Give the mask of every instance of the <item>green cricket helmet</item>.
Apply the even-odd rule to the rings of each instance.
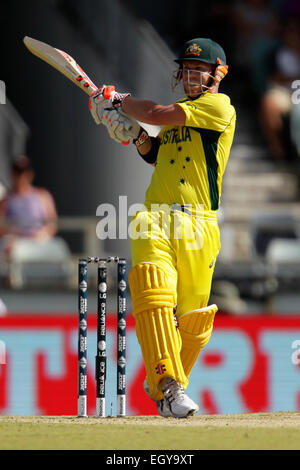
[[[178,58],[174,61],[179,64],[179,69],[173,73],[172,80],[172,87],[173,91],[181,82],[182,84],[183,69],[182,65],[184,61],[199,61],[213,65],[214,69],[219,65],[226,65],[226,56],[224,51],[220,45],[211,39],[205,38],[196,38],[186,42],[180,52]],[[213,74],[209,74],[210,80],[206,86],[203,82],[202,76],[208,72],[189,70],[185,69],[188,75],[184,87],[185,94],[190,97],[197,96],[209,88],[214,83],[214,70]],[[196,86],[201,87],[198,91],[192,90],[192,86]]]
[[[207,38],[196,38],[186,42],[180,52],[178,58],[174,61],[180,65],[184,60],[195,60],[204,62],[216,65],[220,63],[224,65],[226,64],[226,57],[225,53],[223,49],[219,44],[212,40]]]

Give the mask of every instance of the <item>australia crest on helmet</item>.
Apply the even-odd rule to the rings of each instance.
[[[195,56],[200,56],[200,54],[202,50],[196,43],[192,43],[194,44],[189,45],[185,52],[185,55],[188,56],[190,55]]]

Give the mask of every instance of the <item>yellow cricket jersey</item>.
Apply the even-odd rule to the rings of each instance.
[[[149,207],[153,204],[170,204],[191,205],[194,209],[197,204],[203,204],[205,211],[215,211],[219,208],[222,179],[229,156],[235,129],[236,115],[235,108],[231,105],[229,96],[221,93],[213,94],[206,92],[194,100],[187,98],[176,103],[183,109],[186,115],[185,126],[164,126],[159,133],[160,144],[157,161],[151,182],[146,192],[145,201],[145,206]]]

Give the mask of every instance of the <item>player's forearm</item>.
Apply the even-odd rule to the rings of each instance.
[[[150,100],[140,100],[133,98],[129,95],[124,101],[122,105],[122,110],[127,114],[135,119],[146,123],[155,125],[157,118],[157,112],[161,106],[154,102]]]
[[[179,106],[175,105],[171,105],[165,106],[158,104],[153,101],[149,100],[137,100],[131,96],[127,96],[124,100],[122,104],[122,110],[127,114],[133,118],[138,121],[144,122],[148,124],[155,125],[185,125],[185,113]]]

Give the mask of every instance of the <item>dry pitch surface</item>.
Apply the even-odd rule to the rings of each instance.
[[[186,419],[162,418],[158,416],[144,416],[120,418],[79,418],[67,416],[32,416],[0,416],[0,450],[177,450],[300,450],[300,412],[281,412],[279,413],[267,413],[228,415],[201,415]]]

